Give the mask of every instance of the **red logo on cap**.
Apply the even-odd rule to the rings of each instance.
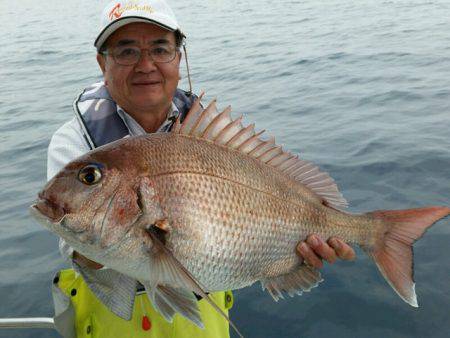
[[[122,13],[119,10],[121,6],[121,4],[119,3],[115,6],[113,7],[109,14],[110,21],[111,20],[116,19],[120,17]]]

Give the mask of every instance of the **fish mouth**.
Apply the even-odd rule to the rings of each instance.
[[[66,213],[64,209],[53,202],[47,199],[41,197],[29,209],[32,216],[38,220],[41,223],[45,225],[52,225],[50,226],[62,225]]]

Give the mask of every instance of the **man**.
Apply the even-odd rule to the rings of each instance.
[[[114,1],[107,6],[102,14],[103,27],[96,40],[97,60],[104,77],[104,83],[95,84],[83,91],[74,104],[77,117],[64,125],[53,135],[48,151],[48,179],[52,177],[68,162],[96,147],[126,136],[169,131],[177,115],[185,115],[196,96],[178,89],[181,48],[184,36],[172,11],[163,0],[147,0],[143,1]],[[94,331],[100,337],[146,336],[159,337],[173,336],[180,337],[229,337],[228,324],[204,300],[198,301],[206,329],[202,331],[183,318],[176,316],[173,323],[167,323],[153,308],[144,295],[139,295],[139,286],[135,281],[112,270],[106,269],[69,248],[62,240],[61,247],[64,254],[72,258],[80,277],[70,272],[62,272],[56,281],[57,286],[66,295],[71,297],[71,302],[75,308],[76,334],[85,334]],[[353,259],[354,251],[346,244],[335,238],[325,241],[313,235],[299,245],[299,254],[309,264],[318,268],[322,267],[322,258],[331,263],[338,258]],[[231,293],[218,292],[211,296],[225,312],[232,306]]]

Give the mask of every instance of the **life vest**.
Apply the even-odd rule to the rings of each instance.
[[[78,121],[83,131],[84,136],[91,149],[117,140],[124,137],[129,134],[128,130],[123,120],[117,113],[117,106],[111,97],[106,87],[103,82],[99,82],[88,87],[79,94],[73,105],[74,111]],[[173,100],[173,102],[178,109],[182,121],[193,103],[197,96],[177,88]]]
[[[178,314],[174,316],[172,323],[167,322],[152,306],[145,292],[135,292],[137,282],[112,270],[108,270],[113,274],[107,274],[74,265],[78,273],[71,269],[60,271],[54,279],[52,290],[55,307],[55,324],[58,330],[64,337],[115,338],[130,337],[177,338],[182,337],[191,338],[229,338],[229,323],[204,299],[199,300],[198,304],[205,329],[200,329],[194,324]],[[129,134],[126,125],[117,113],[117,106],[110,96],[104,84],[100,82],[85,89],[76,99],[73,106],[87,143],[92,149],[124,137]],[[173,101],[183,119],[194,101],[197,97],[178,88]],[[233,303],[233,296],[231,291],[210,293],[212,300],[227,314]],[[128,285],[128,291],[114,292],[116,285]],[[131,291],[134,298],[128,299],[125,295]]]

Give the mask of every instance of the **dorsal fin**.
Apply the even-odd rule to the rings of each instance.
[[[335,182],[327,173],[323,172],[312,162],[301,160],[298,156],[282,149],[282,147],[276,144],[274,138],[263,139],[259,136],[265,131],[255,132],[254,123],[247,126],[242,125],[242,116],[233,120],[230,114],[231,110],[230,106],[220,113],[217,111],[214,99],[204,110],[200,104],[202,93],[192,106],[182,124],[178,118],[171,132],[209,140],[217,144],[240,151],[279,170],[295,180],[301,183],[323,199],[324,204],[334,208],[342,208],[347,206],[347,202],[339,191]]]

